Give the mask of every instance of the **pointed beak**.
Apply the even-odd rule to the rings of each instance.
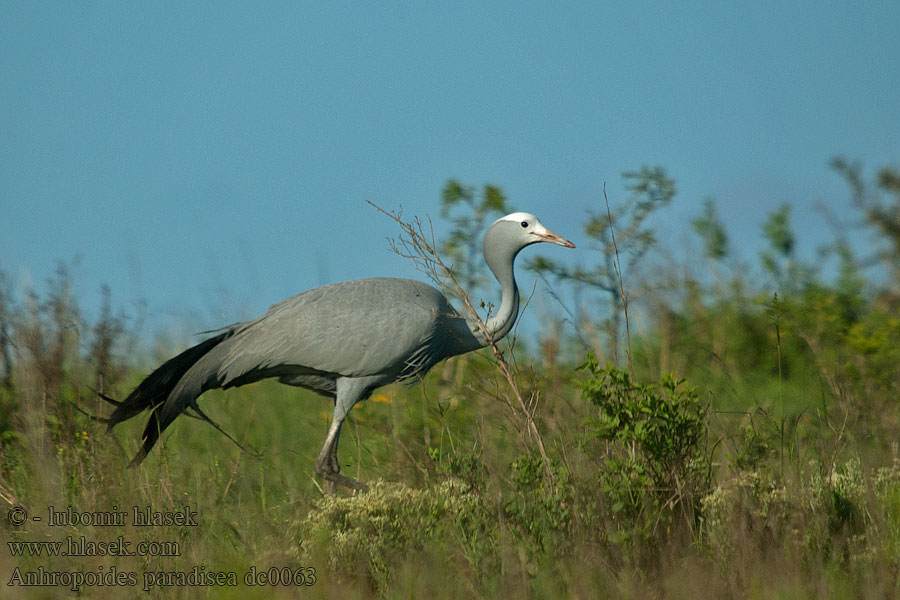
[[[543,231],[535,231],[534,234],[538,238],[540,242],[547,242],[570,248],[575,248],[574,244],[549,230],[544,228]]]

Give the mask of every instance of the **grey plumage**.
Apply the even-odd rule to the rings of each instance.
[[[485,346],[488,340],[484,331],[458,314],[438,289],[424,283],[408,279],[376,278],[350,281],[316,288],[281,302],[257,319],[223,328],[220,333],[177,355],[152,372],[108,417],[109,429],[148,408],[151,414],[142,436],[142,447],[131,464],[140,463],[174,419],[189,408],[212,423],[197,405],[197,398],[208,389],[233,387],[273,377],[288,385],[304,387],[334,398],[334,415],[326,440],[316,462],[316,472],[329,481],[361,489],[365,486],[338,473],[337,448],[341,425],[349,410],[379,386],[423,375],[440,360]],[[518,251],[532,243],[544,241],[570,247],[574,245],[544,228],[532,214],[514,213],[497,220],[486,232],[483,244],[485,259],[501,285],[501,304],[496,314],[485,325],[492,340],[507,335],[518,314],[519,296],[513,273],[513,262]]]

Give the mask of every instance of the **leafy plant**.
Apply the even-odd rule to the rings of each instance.
[[[670,374],[664,375],[660,381],[647,384],[634,382],[629,372],[609,365],[601,366],[592,353],[580,368],[589,374],[581,384],[584,397],[596,407],[596,415],[586,422],[588,431],[584,446],[602,461],[603,467],[598,469],[599,482],[608,499],[612,512],[619,515],[619,534],[623,540],[648,539],[662,527],[667,529],[679,514],[690,531],[694,526],[700,499],[709,489],[711,477],[707,441],[708,405],[703,402],[697,389]]]
[[[533,554],[548,557],[554,557],[567,552],[572,541],[569,528],[573,522],[573,490],[566,471],[553,464],[553,478],[549,477],[540,457],[522,454],[510,464],[513,488],[503,501],[503,515],[512,522],[523,537],[532,543]]]
[[[704,253],[707,257],[717,261],[725,259],[730,254],[729,240],[727,232],[716,210],[715,203],[712,199],[707,199],[704,203],[704,211],[702,215],[691,222],[695,231],[702,239],[704,243]]]

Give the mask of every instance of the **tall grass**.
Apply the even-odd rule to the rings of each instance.
[[[851,314],[839,289],[819,284],[779,298],[776,324],[763,299],[747,292],[668,303],[661,297],[651,328],[633,338],[631,370],[593,356],[568,364],[557,349],[570,343],[561,333],[545,340],[542,366],[502,345],[455,359],[434,369],[420,385],[384,387],[351,414],[342,437],[342,471],[372,483],[369,493],[324,496],[311,470],[330,419],[330,403],[322,397],[267,381],[225,392],[212,390],[201,399],[211,416],[254,453],[244,453],[197,419],[179,419],[141,468],[124,468],[137,446],[142,422],[124,423],[112,435],[77,409],[102,414],[95,391],[119,398],[143,377],[128,328],[109,291],[94,323],[80,313],[67,272],[61,269],[43,292],[31,291],[18,303],[0,279],[0,503],[45,519],[1,526],[4,542],[79,540],[177,545],[178,556],[13,556],[9,546],[0,549],[3,597],[70,597],[71,586],[30,587],[7,585],[18,572],[134,572],[136,585],[83,585],[80,597],[133,597],[147,573],[235,573],[239,585],[181,587],[159,582],[147,586],[150,597],[434,597],[883,598],[897,596],[900,564],[900,458],[897,446],[898,324],[892,304],[860,295]],[[49,525],[48,507],[80,513],[140,509],[196,512],[197,525],[118,526]],[[275,567],[306,576],[315,569],[315,584],[244,586],[244,575]]]

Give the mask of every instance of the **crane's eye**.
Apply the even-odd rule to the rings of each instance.
[[[523,228],[527,228],[528,227],[528,223],[527,221],[523,221],[522,220],[521,225]]]

